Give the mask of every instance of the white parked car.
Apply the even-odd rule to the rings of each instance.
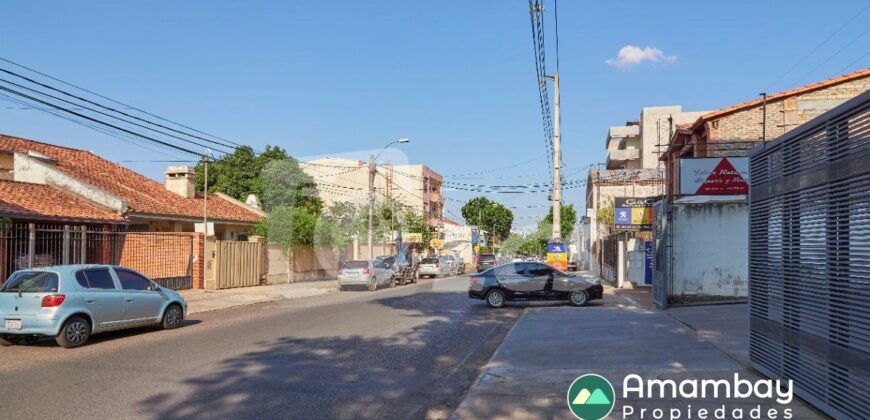
[[[338,283],[343,290],[356,286],[356,287],[363,286],[372,291],[376,290],[379,286],[386,286],[393,287],[395,283],[394,271],[383,261],[379,260],[353,260],[344,262],[338,274]]]
[[[418,275],[420,278],[425,277],[440,277],[450,272],[451,268],[446,261],[439,257],[429,257],[422,260],[418,267]]]

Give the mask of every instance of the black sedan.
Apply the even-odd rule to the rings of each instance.
[[[555,269],[545,264],[536,262],[515,262],[496,266],[483,272],[471,276],[468,294],[469,298],[485,300],[489,306],[496,308],[504,306],[505,302],[513,300],[568,300],[573,306],[583,306],[592,300],[601,299],[603,294],[603,287],[599,282],[590,280],[582,276],[570,275]]]

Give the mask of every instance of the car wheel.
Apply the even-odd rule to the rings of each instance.
[[[367,286],[367,287],[369,291],[373,291],[377,290],[378,286],[377,279],[375,278],[373,278]]]
[[[11,346],[17,344],[8,336],[0,336],[0,346]]]
[[[88,321],[81,317],[73,316],[64,323],[56,339],[58,345],[65,348],[74,348],[82,346],[88,341],[90,334],[90,325]]]
[[[180,327],[183,321],[184,317],[183,311],[180,306],[176,304],[172,304],[165,310],[162,323],[162,329],[174,329]]]
[[[569,299],[572,305],[580,307],[586,305],[588,302],[588,293],[584,290],[575,290],[569,295]]]
[[[499,289],[492,289],[487,293],[486,297],[486,301],[489,306],[493,308],[499,308],[504,306],[506,298],[504,292]]]

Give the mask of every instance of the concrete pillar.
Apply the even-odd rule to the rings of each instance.
[[[620,239],[617,243],[617,248],[618,252],[617,259],[617,287],[621,288],[624,284],[625,280],[626,262],[626,251],[625,253],[626,244],[625,240]]]

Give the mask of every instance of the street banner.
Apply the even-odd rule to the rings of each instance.
[[[546,263],[552,267],[563,271],[567,270],[568,256],[567,252],[568,248],[566,244],[562,243],[549,243],[547,246],[547,250]]]
[[[749,168],[748,157],[717,157],[715,158],[683,158],[679,160],[680,169],[679,173],[680,195],[735,195],[748,194]]]
[[[410,244],[411,243],[417,244],[422,242],[422,233],[401,232],[402,242]]]
[[[655,198],[641,197],[618,197],[614,199],[614,224],[616,229],[627,230],[651,230],[653,218],[653,213],[652,206],[656,200]]]

